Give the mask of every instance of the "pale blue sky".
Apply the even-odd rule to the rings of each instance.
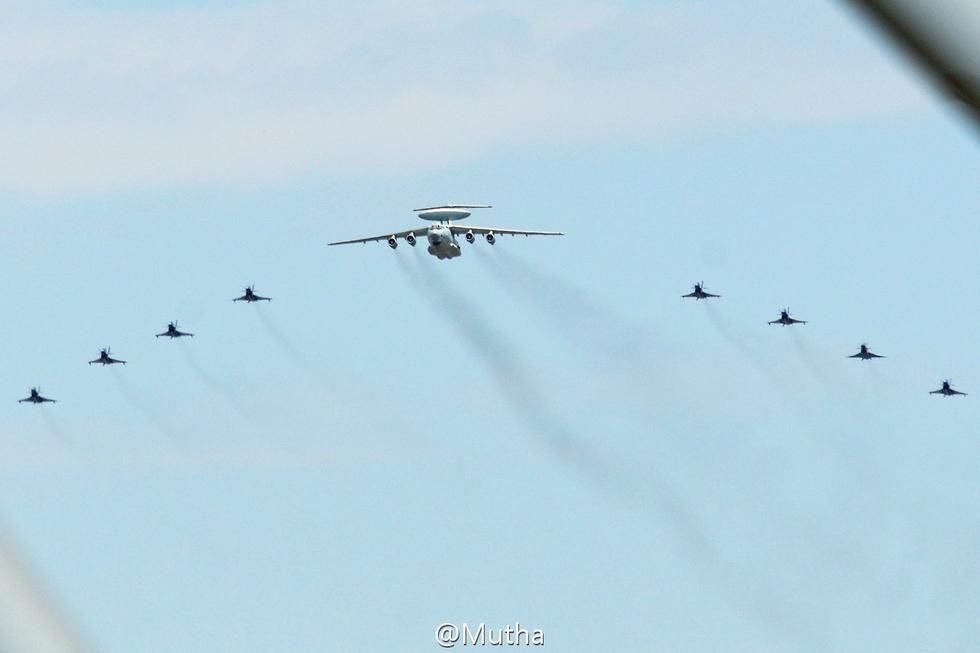
[[[434,629],[445,621],[541,627],[550,651],[964,650],[976,647],[980,525],[976,393],[978,154],[974,132],[836,3],[768,0],[735,7],[722,2],[479,4],[176,3],[5,3],[11,20],[0,28],[0,172],[6,339],[0,513],[38,574],[100,651],[435,651]],[[566,237],[464,244],[464,257],[444,263],[404,245],[327,248],[325,242],[409,228],[413,208],[445,201],[493,203],[473,224],[564,230]],[[106,344],[130,364],[120,370],[85,365]],[[723,298],[710,305],[678,299],[701,279]],[[13,403],[36,383],[60,403],[40,408]],[[810,324],[793,330],[765,325],[786,305]],[[256,307],[230,302],[250,282],[275,301]],[[173,318],[197,337],[177,343],[153,338]],[[971,396],[949,400],[925,394],[947,376]],[[889,358],[870,364],[845,359],[864,341]]]

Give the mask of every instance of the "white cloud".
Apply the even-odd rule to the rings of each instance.
[[[843,18],[822,4],[769,2],[729,9],[725,3],[665,3],[649,8],[630,8],[601,2],[487,5],[441,1],[414,4],[378,1],[340,7],[287,1],[255,6],[193,9],[121,11],[65,10],[15,3],[0,28],[0,191],[46,194],[87,193],[206,183],[275,183],[298,175],[445,165],[496,147],[616,139],[653,140],[764,125],[860,119],[905,110],[918,102],[918,93],[862,40]]]

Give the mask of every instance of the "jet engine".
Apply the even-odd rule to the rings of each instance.
[[[395,249],[398,245],[397,241],[393,235],[387,239],[387,241],[388,245],[393,249]]]
[[[409,245],[414,247],[415,246],[417,241],[416,237],[414,233],[409,233],[405,238],[405,239]]]
[[[485,237],[487,242],[491,245],[495,244],[496,238],[492,231],[487,233]]]
[[[472,244],[475,240],[475,236],[472,230],[465,232],[465,238],[467,242]]]

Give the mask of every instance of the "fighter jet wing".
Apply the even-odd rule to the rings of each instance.
[[[790,324],[800,323],[804,324],[808,323],[804,320],[799,320],[791,317],[787,319]]]
[[[497,235],[523,235],[525,236],[534,235],[560,236],[565,234],[562,232],[550,231],[520,230],[500,228],[475,227],[456,224],[448,226],[453,234],[464,234],[468,232],[483,235],[490,233]]]
[[[193,337],[194,335],[193,333],[176,331],[176,335],[179,337]]]
[[[717,298],[722,297],[719,295],[710,293],[702,291],[702,296],[705,298]]]
[[[387,241],[390,237],[399,238],[403,238],[410,234],[414,234],[418,237],[426,233],[427,227],[423,225],[414,229],[410,229],[402,231],[390,233],[383,235],[328,243],[328,246],[357,243],[362,243],[382,241]]]
[[[685,295],[680,296],[683,298],[697,298],[697,294],[693,292]]]
[[[31,401],[31,397],[30,397],[19,400],[18,399],[18,403],[29,402]]]
[[[106,361],[110,364],[118,363],[122,364],[126,364],[126,361],[121,360],[108,357]]]
[[[950,393],[953,395],[960,395],[965,396],[968,394],[963,392],[962,392],[951,389],[950,388]]]
[[[160,337],[169,335],[169,332],[163,332],[165,333],[156,334],[155,337],[159,338]]]

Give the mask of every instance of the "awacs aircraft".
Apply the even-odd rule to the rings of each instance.
[[[101,349],[99,358],[88,362],[89,365],[96,363],[100,363],[104,366],[114,364],[126,364],[126,361],[115,359],[110,357],[110,348]]]
[[[36,404],[47,403],[45,402],[56,403],[56,400],[47,398],[40,395],[40,389],[35,387],[30,389],[30,396],[26,398],[18,400],[18,403],[29,402]]]
[[[696,300],[721,297],[718,295],[712,294],[704,291],[704,286],[703,281],[693,285],[693,292],[682,296],[682,298],[695,298]]]
[[[943,380],[941,388],[930,392],[929,394],[940,394],[946,396],[950,396],[959,395],[966,396],[967,393],[962,392],[955,390],[951,387],[951,384],[950,380]]]
[[[853,355],[849,356],[849,358],[859,358],[864,360],[868,360],[876,358],[885,358],[885,356],[878,355],[870,352],[866,344],[861,344],[859,352]]]
[[[781,311],[781,315],[779,319],[772,321],[767,322],[769,325],[776,324],[780,324],[784,326],[788,325],[799,324],[804,324],[808,323],[804,320],[798,320],[789,316],[789,310],[788,308]]]
[[[401,231],[386,235],[329,243],[329,246],[356,243],[364,243],[385,240],[393,250],[398,246],[398,239],[402,238],[410,245],[415,247],[418,238],[424,234],[429,244],[427,252],[441,260],[454,258],[460,256],[462,252],[456,237],[462,234],[467,242],[474,243],[477,235],[483,235],[488,243],[494,245],[497,235],[545,235],[554,236],[563,235],[562,232],[506,229],[502,228],[466,227],[453,224],[453,222],[464,219],[471,215],[470,209],[492,208],[488,205],[467,205],[452,204],[448,205],[415,209],[420,219],[434,222],[429,226]]]
[[[234,299],[233,301],[244,301],[250,303],[260,301],[271,301],[271,298],[259,296],[254,293],[254,285],[246,287],[243,295]]]
[[[167,329],[164,333],[156,334],[157,338],[164,336],[172,338],[176,338],[188,336],[189,337],[193,337],[193,333],[182,332],[177,329],[177,322],[169,322]]]

